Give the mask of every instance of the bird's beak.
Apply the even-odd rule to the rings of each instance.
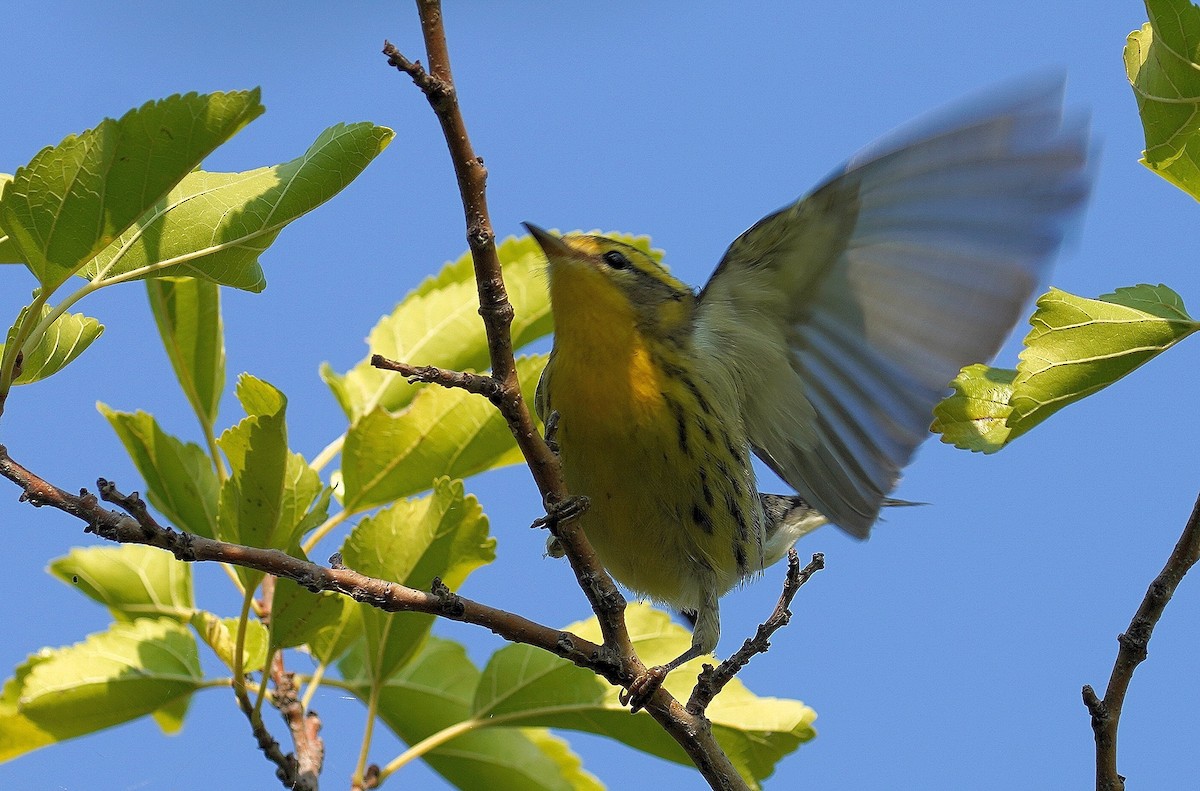
[[[524,226],[537,242],[549,259],[575,257],[575,252],[562,239],[531,223],[525,222]]]

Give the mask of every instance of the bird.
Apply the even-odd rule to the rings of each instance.
[[[559,236],[527,222],[525,226],[545,255],[555,331],[552,351],[537,388],[535,409],[544,421],[555,415],[556,444],[567,489],[589,500],[579,522],[607,571],[630,591],[685,612],[694,625],[691,646],[678,657],[651,669],[627,686],[636,711],[673,668],[716,649],[720,634],[719,598],[785,556],[800,537],[829,522],[858,539],[867,538],[889,496],[918,446],[928,437],[932,412],[963,365],[991,360],[1013,328],[1086,202],[1090,188],[1088,119],[1063,113],[1064,79],[1026,80],[985,94],[891,135],[855,156],[800,199],[758,221],[730,244],[707,283],[697,292],[676,278],[647,251],[615,239],[581,232]],[[795,495],[759,493],[752,455],[795,490]],[[562,554],[551,537],[550,554]]]

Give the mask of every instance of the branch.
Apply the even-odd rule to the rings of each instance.
[[[792,615],[789,608],[792,600],[801,587],[818,571],[824,568],[824,554],[815,552],[810,563],[800,570],[797,551],[793,548],[788,550],[788,569],[783,590],[779,600],[771,616],[757,628],[755,636],[745,641],[740,649],[715,668],[706,664],[688,701],[687,710],[694,715],[703,715],[710,702],[756,654],[766,653],[770,645],[769,639],[776,631],[789,623]]]
[[[418,0],[418,10],[430,66],[428,72],[419,61],[410,60],[388,41],[382,50],[391,65],[409,76],[427,98],[441,126],[450,153],[464,209],[468,242],[474,268],[481,315],[484,322],[496,392],[488,396],[504,417],[533,475],[548,513],[553,517],[556,509],[569,500],[558,459],[541,437],[520,392],[510,331],[514,312],[505,288],[486,199],[487,169],[471,145],[454,86],[439,0]],[[552,532],[562,545],[578,581],[597,616],[605,644],[625,659],[630,681],[646,670],[635,654],[623,620],[625,602],[574,519],[550,519]],[[409,377],[429,368],[406,366]],[[440,372],[453,377],[457,372]]]
[[[1117,733],[1124,700],[1135,669],[1148,656],[1148,644],[1154,628],[1182,579],[1200,557],[1200,498],[1199,496],[1180,538],[1162,570],[1149,587],[1127,630],[1118,637],[1119,650],[1103,699],[1098,698],[1091,685],[1084,685],[1082,692],[1084,702],[1089,711],[1096,744],[1096,791],[1124,791],[1126,779],[1118,773],[1116,759]]]
[[[279,550],[255,548],[194,535],[157,524],[136,495],[122,495],[111,482],[101,479],[98,484],[106,499],[127,509],[126,514],[104,508],[95,495],[83,490],[76,496],[49,483],[11,459],[5,447],[0,444],[0,474],[22,487],[21,500],[38,507],[49,506],[72,515],[87,523],[86,531],[118,543],[144,544],[169,551],[180,561],[229,563],[295,581],[312,592],[334,591],[389,612],[405,611],[420,612],[482,626],[510,641],[538,646],[618,683],[620,669],[606,659],[600,647],[569,632],[547,627],[514,614],[450,594],[442,587],[430,593],[374,578],[340,566],[330,568],[295,558]]]
[[[389,359],[379,354],[373,354],[370,359],[371,365],[376,368],[400,373],[411,383],[432,383],[447,388],[458,388],[487,398],[499,407],[502,394],[502,388],[499,382],[492,376],[448,370],[432,366],[417,366]]]
[[[298,698],[293,674],[285,671],[281,652],[276,652],[271,665],[271,677],[275,686],[274,704],[279,710],[290,731],[296,750],[294,756],[298,780],[315,791],[324,760],[324,745],[319,733],[322,724],[319,717],[315,711],[305,711]],[[306,786],[296,785],[298,789]]]
[[[626,687],[647,671],[634,649],[624,621],[625,601],[582,532],[577,519],[579,501],[570,499],[557,458],[537,431],[519,389],[510,330],[514,312],[505,289],[486,201],[487,170],[471,146],[452,78],[440,0],[416,0],[430,69],[404,56],[394,45],[386,41],[383,51],[391,65],[409,76],[425,95],[440,124],[451,155],[463,204],[482,317],[488,341],[493,377],[500,389],[492,400],[505,418],[540,490],[548,514],[547,525],[560,544],[598,620],[605,644],[600,649],[604,665],[615,664],[619,671],[614,675],[602,674],[612,683]],[[719,746],[705,717],[691,714],[661,687],[645,707],[686,752],[713,788],[741,789],[747,787]]]

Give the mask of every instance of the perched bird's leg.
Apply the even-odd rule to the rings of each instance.
[[[689,649],[679,656],[667,663],[649,668],[630,683],[627,689],[618,696],[622,705],[629,705],[631,713],[636,713],[645,706],[661,686],[668,674],[673,670],[681,665],[706,653],[703,646],[693,643]]]
[[[715,585],[704,588],[704,600],[698,610],[693,635],[692,645],[684,653],[664,664],[649,668],[633,680],[619,697],[621,704],[630,706],[631,713],[635,713],[644,707],[658,690],[669,673],[680,666],[693,659],[712,652],[716,647],[720,634],[719,608]]]
[[[557,435],[559,424],[560,414],[557,410],[553,410],[546,419],[544,431],[544,439],[551,452],[557,456],[560,455],[560,448],[557,441]]]
[[[547,540],[547,554],[554,558],[562,558],[565,554],[554,532],[554,528],[560,523],[577,518],[589,507],[588,497],[576,495],[559,502],[546,504],[546,515],[535,520],[532,524],[531,528],[550,528],[551,534]],[[557,456],[560,452],[557,435],[561,413],[554,409],[546,418],[545,425],[544,438],[550,450]]]
[[[531,528],[549,528],[552,532],[557,525],[577,518],[585,512],[590,504],[589,498],[582,495],[572,495],[563,500],[546,504],[546,515],[538,518],[531,524]]]
[[[590,500],[584,495],[572,495],[564,500],[546,504],[546,516],[536,518],[530,527],[536,529],[548,528],[551,534],[547,539],[547,555],[558,560],[566,555],[556,535],[556,530],[558,525],[577,518],[585,512],[590,504]]]

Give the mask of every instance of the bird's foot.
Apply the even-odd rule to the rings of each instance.
[[[644,673],[638,676],[629,684],[628,688],[619,695],[619,699],[622,705],[629,705],[631,713],[636,713],[645,707],[645,706],[662,685],[666,677],[672,668],[668,665],[659,665],[647,669]]]

